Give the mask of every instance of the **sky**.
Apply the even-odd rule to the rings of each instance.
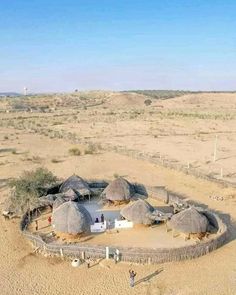
[[[236,0],[99,0],[0,0],[0,92],[11,91],[22,92],[25,86],[32,92],[67,92],[76,90],[104,89],[111,90],[156,89],[203,90],[236,90]]]

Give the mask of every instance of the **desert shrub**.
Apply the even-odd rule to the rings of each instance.
[[[8,136],[4,136],[4,140],[8,140],[10,138]]]
[[[53,163],[60,163],[61,161],[60,160],[56,158],[52,158],[51,161]]]
[[[113,176],[115,178],[119,178],[119,174],[118,173],[114,173]]]
[[[13,155],[17,154],[17,153],[16,149],[12,149],[12,154],[15,154]]]
[[[144,102],[145,105],[148,106],[152,104],[152,103],[151,99],[146,99]]]
[[[87,148],[85,149],[84,153],[87,154],[94,154],[96,151],[96,145],[94,144],[89,144]]]
[[[79,148],[75,147],[74,147],[70,149],[69,150],[69,154],[73,156],[80,156],[81,154],[81,152]]]
[[[53,126],[58,125],[62,125],[64,123],[61,121],[56,121],[52,123]]]
[[[43,196],[47,192],[47,188],[52,185],[56,183],[57,179],[50,171],[45,168],[37,168],[36,170],[30,171],[24,171],[22,175],[19,178],[11,180],[9,183],[11,190],[10,201],[15,211],[22,214],[35,207],[39,204],[39,197]]]

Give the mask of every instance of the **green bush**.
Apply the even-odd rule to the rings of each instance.
[[[24,213],[31,209],[32,209],[38,205],[39,201],[38,199],[46,193],[48,187],[56,183],[57,179],[50,171],[45,168],[37,168],[36,170],[23,172],[22,176],[16,179],[11,180],[9,183],[11,190],[11,194],[10,199],[12,206],[16,212]]]

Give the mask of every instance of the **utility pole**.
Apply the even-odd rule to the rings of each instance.
[[[217,149],[218,135],[216,135],[215,138],[214,149],[213,162],[216,162],[217,154]]]

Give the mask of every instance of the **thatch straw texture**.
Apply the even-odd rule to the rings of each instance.
[[[78,203],[70,201],[68,201],[59,206],[58,208],[54,210],[52,217],[52,222],[54,226],[56,232],[68,233],[74,235],[90,231],[90,226],[92,223],[92,219],[89,213],[83,206],[78,204]]]
[[[114,201],[125,201],[130,200],[130,199],[135,193],[133,185],[128,182],[128,181],[121,177],[119,177],[113,181],[107,186],[103,192],[107,200]]]
[[[151,218],[151,215],[154,210],[154,208],[147,202],[141,199],[140,199],[128,205],[121,210],[121,215],[126,219],[133,222],[135,224],[140,224],[149,225],[153,223],[154,222]]]
[[[73,201],[79,198],[78,197],[78,196],[74,190],[70,188],[71,189],[69,189],[63,193],[65,199],[69,201],[69,200]]]
[[[57,194],[58,196],[54,202],[53,203],[53,211],[54,211],[60,206],[64,203],[66,202],[66,200],[63,195],[64,194]]]
[[[173,229],[177,231],[189,234],[192,233],[203,233],[207,231],[208,225],[209,224],[208,219],[194,208],[189,208],[177,214],[173,215],[171,219],[168,223],[168,226]]]
[[[68,190],[72,189],[78,196],[82,196],[91,195],[91,191],[88,184],[80,177],[75,175],[71,175],[65,182],[64,181],[60,187],[59,191],[62,193],[66,193]]]

